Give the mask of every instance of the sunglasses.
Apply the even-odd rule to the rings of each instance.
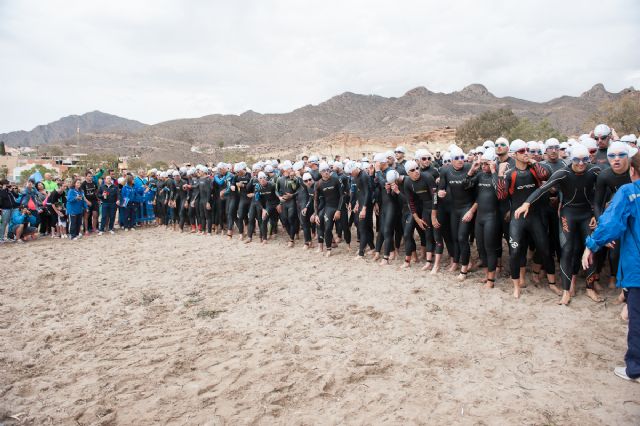
[[[566,151],[567,148],[559,148],[559,150],[564,151]]]
[[[526,148],[522,148],[514,152],[517,154],[523,154],[527,153],[527,149]]]
[[[533,154],[541,154],[541,151],[533,149],[528,149],[527,152]]]
[[[396,151],[393,153],[398,154],[400,153],[403,154],[405,153],[401,151]]]
[[[606,136],[595,137],[596,140],[605,140],[605,139],[609,138],[610,135],[606,135]]]
[[[306,182],[310,182],[313,180],[311,179],[307,179],[303,181],[306,183]]]
[[[419,170],[417,168],[414,168],[407,170],[407,173],[411,173],[417,171],[415,170]]]
[[[610,159],[615,159],[620,158],[618,159],[623,159],[628,157],[628,153],[621,152],[619,153],[611,153],[607,154],[607,157]]]
[[[573,159],[572,157],[572,162],[576,164],[582,163],[586,163],[585,164],[589,162],[589,157],[584,157],[578,158],[574,157]]]
[[[458,161],[463,160],[466,158],[463,156],[454,156],[450,159],[453,161]]]
[[[494,146],[498,147],[507,147],[508,145],[504,143],[499,143]]]
[[[330,173],[331,171],[330,169],[327,169],[320,171],[320,173]]]
[[[549,146],[551,147],[547,147],[546,150],[547,151],[555,151],[559,149],[557,146]]]
[[[432,157],[422,157],[421,160],[424,161],[431,161],[432,159]]]
[[[443,163],[446,164],[450,163],[452,161],[450,160],[444,160]]]

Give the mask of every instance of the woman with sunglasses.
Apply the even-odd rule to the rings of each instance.
[[[500,243],[500,237],[501,221],[499,217],[499,201],[497,197],[497,184],[498,180],[495,162],[495,152],[494,148],[488,148],[479,160],[474,163],[465,178],[464,186],[467,191],[476,191],[476,201],[472,208],[477,210],[477,217],[475,225],[475,231],[476,243],[480,259],[485,269],[485,283],[484,288],[489,289],[494,287],[496,275],[498,247]]]
[[[536,249],[540,251],[549,284],[555,285],[555,265],[553,259],[548,256],[547,224],[538,208],[534,208],[529,216],[517,218],[513,214],[540,185],[549,175],[547,170],[529,157],[526,144],[523,140],[515,139],[510,146],[510,151],[514,153],[515,165],[514,169],[508,169],[508,162],[501,163],[498,169],[498,200],[510,200],[509,247],[509,258],[512,281],[514,285],[514,298],[520,298],[521,288],[525,286],[525,273],[526,257],[528,246],[528,238],[533,239]]]
[[[527,216],[531,205],[542,199],[544,194],[555,188],[561,193],[560,216],[561,227],[560,236],[562,253],[560,262],[561,276],[563,288],[560,304],[567,305],[575,294],[575,277],[578,271],[574,268],[579,265],[579,258],[582,251],[581,244],[596,226],[593,208],[593,199],[597,177],[600,171],[599,167],[589,164],[589,153],[587,148],[581,145],[577,145],[572,148],[571,154],[572,164],[554,173],[545,184],[532,193],[522,205],[515,212],[515,219]],[[587,294],[591,299],[597,302],[604,301],[594,287],[595,275],[594,267],[590,267],[586,272]],[[557,287],[551,281],[548,286],[557,293]]]
[[[446,195],[450,195],[452,200],[452,207],[450,221],[451,236],[453,243],[453,258],[450,271],[455,271],[459,264],[461,268],[458,280],[465,280],[468,271],[470,258],[470,244],[469,240],[472,228],[472,222],[475,212],[472,206],[475,201],[475,194],[464,189],[464,180],[471,168],[471,164],[465,164],[465,156],[462,150],[456,146],[452,146],[450,152],[452,161],[451,166],[442,169],[438,186],[438,198],[443,199]]]

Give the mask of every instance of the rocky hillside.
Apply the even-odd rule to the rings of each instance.
[[[308,105],[285,114],[260,114],[250,110],[240,115],[212,115],[199,118],[168,121],[145,128],[141,134],[184,141],[197,145],[237,144],[258,145],[291,144],[333,137],[337,134],[346,133],[362,137],[391,137],[422,133],[446,126],[454,127],[466,119],[488,110],[504,107],[511,108],[516,115],[538,120],[545,118],[555,127],[568,135],[583,132],[582,126],[597,110],[601,104],[634,90],[630,88],[614,94],[607,91],[602,84],[598,84],[578,97],[564,96],[542,103],[538,103],[510,97],[497,98],[482,85],[474,84],[454,93],[435,93],[423,87],[412,89],[400,97],[387,98],[374,95],[362,95],[346,92],[317,105]]]
[[[113,132],[124,133],[134,133],[143,129],[146,125],[137,121],[127,119],[97,111],[93,111],[80,116],[76,115],[71,115],[45,125],[40,125],[29,131],[18,131],[2,134],[0,134],[0,141],[4,141],[8,146],[23,146],[23,147],[49,144],[58,142],[75,136],[78,128],[80,129],[80,133],[109,133]]]

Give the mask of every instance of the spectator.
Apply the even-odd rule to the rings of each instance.
[[[102,235],[106,228],[107,223],[110,234],[114,234],[114,227],[116,211],[116,206],[118,199],[118,186],[113,184],[112,177],[108,174],[105,178],[105,183],[100,187],[99,196],[101,203],[101,209],[102,219],[100,223],[99,235]]]
[[[14,238],[16,242],[22,243],[29,240],[35,240],[37,237],[36,219],[29,209],[23,206],[22,208],[13,210],[9,228],[9,232],[14,235]]]
[[[66,183],[60,183],[56,189],[51,193],[49,195],[47,204],[50,216],[51,216],[51,225],[54,229],[52,233],[52,237],[56,238],[56,233],[61,238],[66,238],[67,233],[66,231],[67,223],[66,210],[65,205],[66,207],[68,184]]]
[[[58,188],[58,184],[54,181],[52,179],[51,173],[45,173],[44,178],[42,182],[47,193],[51,193]]]
[[[69,191],[67,195],[67,200],[66,209],[69,216],[69,223],[71,239],[76,240],[82,237],[81,230],[82,218],[87,206],[85,195],[82,189],[82,181],[79,179],[74,182],[74,186]]]
[[[17,200],[18,194],[14,193],[9,183],[5,178],[0,181],[0,243],[4,243],[6,240],[6,234],[10,224],[13,210],[19,206],[19,202]]]

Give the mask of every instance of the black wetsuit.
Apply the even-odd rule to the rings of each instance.
[[[452,166],[441,169],[440,180],[438,186],[438,190],[445,190],[452,198],[452,206],[450,222],[451,235],[454,243],[454,262],[463,265],[468,265],[470,258],[470,246],[469,239],[472,228],[472,222],[463,222],[462,219],[472,206],[474,202],[474,195],[473,191],[467,191],[464,187],[464,181],[470,169],[470,164],[464,163],[461,169],[457,170]]]
[[[563,289],[569,291],[571,283],[571,278],[576,272],[574,266],[578,265],[584,248],[583,243],[591,231],[589,224],[594,215],[593,208],[594,192],[597,178],[600,168],[592,165],[587,165],[585,172],[578,174],[569,166],[562,168],[549,177],[548,181],[529,196],[527,202],[534,203],[540,200],[545,200],[543,196],[553,188],[557,188],[562,193],[560,208],[560,239],[562,251],[560,265]],[[587,271],[587,288],[593,288],[594,274],[594,269],[592,265]]]
[[[298,229],[298,216],[296,200],[296,194],[301,184],[300,179],[281,176],[276,180],[276,192],[279,197],[284,197],[289,199],[280,202],[280,219],[289,237],[290,241],[293,241]]]
[[[471,177],[467,176],[465,179],[464,186],[467,190],[476,190],[476,202],[477,206],[475,228],[476,245],[482,264],[487,266],[488,272],[493,272],[496,270],[498,255],[498,250],[501,240],[502,219],[499,215],[500,207],[497,195],[497,188],[498,180],[497,173],[487,173],[480,171]]]
[[[344,238],[344,240],[347,244],[351,243],[350,213],[349,208],[351,204],[351,181],[350,176],[343,174],[337,174],[341,182],[343,193],[343,201],[341,211],[341,216],[340,220],[336,222],[336,233],[338,237]]]
[[[397,194],[391,190],[390,186],[386,180],[386,172],[391,169],[388,168],[383,171],[378,171],[375,176],[376,182],[376,186],[375,190],[376,196],[376,201],[379,207],[380,216],[379,214],[380,230],[376,239],[376,252],[383,252],[383,258],[388,259],[390,252],[394,250],[394,240],[395,222],[399,216],[400,212],[398,208]]]
[[[268,225],[270,225],[272,231],[274,230],[278,220],[277,206],[280,202],[277,196],[275,185],[273,182],[268,181],[264,187],[258,183],[254,190],[256,194],[258,203],[261,207],[260,214],[258,217],[260,228],[260,235],[262,240],[266,240],[268,236]],[[262,213],[266,213],[266,217],[262,218]]]
[[[310,187],[303,183],[298,189],[296,196],[296,200],[299,219],[303,232],[304,240],[304,244],[310,244],[312,240],[312,229],[310,219],[314,211],[314,192],[315,184]]]
[[[540,253],[546,274],[555,274],[555,263],[549,253],[549,248],[547,234],[547,224],[545,218],[541,213],[541,209],[534,206],[530,208],[528,216],[515,219],[514,213],[541,184],[549,176],[548,170],[536,162],[533,166],[527,166],[523,171],[515,167],[506,172],[505,176],[498,179],[498,199],[503,200],[510,200],[509,246],[511,278],[515,280],[520,278],[520,267],[526,266],[526,257],[528,246],[528,238],[533,239],[535,247]]]
[[[206,232],[210,234],[212,231],[212,222],[213,214],[211,202],[211,195],[213,187],[211,178],[208,176],[203,176],[198,178],[197,185],[198,196],[197,205],[197,214],[199,227],[202,232]]]
[[[250,174],[245,172],[242,176],[236,174],[235,181],[239,196],[236,220],[236,225],[240,234],[244,233],[244,225],[248,220],[248,216],[252,200],[247,196],[250,190],[251,176]]]
[[[542,214],[545,215],[548,225],[548,233],[550,245],[550,254],[555,255],[558,260],[561,258],[561,248],[559,236],[559,217],[558,213],[559,203],[558,193],[552,190],[545,196],[547,200],[541,201]],[[544,161],[540,164],[547,169],[550,176],[555,172],[565,167],[566,165],[560,158],[556,162]],[[536,264],[541,264],[542,262],[537,252],[534,260]]]
[[[355,199],[359,209],[354,214],[359,237],[359,255],[363,257],[367,245],[372,246],[373,242],[373,235],[372,216],[373,218],[372,206],[373,200],[371,184],[371,179],[367,171],[361,170],[356,177],[352,177],[352,181],[355,186]],[[366,207],[364,219],[360,219],[360,211]]]
[[[341,211],[344,191],[342,189],[342,185],[338,177],[334,173],[326,180],[322,179],[317,182],[314,195],[314,209],[320,217],[320,226],[324,233],[324,241],[327,251],[331,249],[333,241],[333,229],[335,218],[335,212]],[[320,198],[324,199],[322,204]]]
[[[600,147],[596,153],[595,162],[596,167],[597,165],[602,170],[604,170],[610,168],[610,163],[609,165],[607,154],[608,148],[600,149]]]
[[[413,237],[415,228],[421,229],[417,225],[413,216],[414,213],[426,223],[426,229],[422,231],[425,235],[425,243],[426,251],[431,253],[442,254],[444,249],[442,237],[439,229],[433,227],[431,216],[434,206],[433,202],[437,189],[436,183],[432,174],[427,171],[422,171],[419,176],[418,180],[415,181],[408,177],[404,179],[403,185],[407,200],[407,204],[409,208],[410,216],[405,218],[404,225],[405,256],[410,256],[416,249],[416,245]]]

